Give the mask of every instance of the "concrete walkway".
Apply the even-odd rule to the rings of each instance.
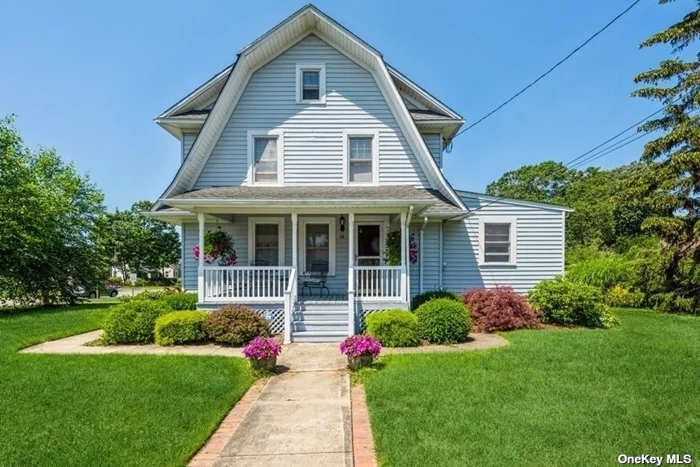
[[[282,465],[291,467],[306,466],[351,467],[353,462],[349,383],[349,377],[341,370],[322,370],[318,371],[289,371],[270,380],[214,463],[215,467],[243,467]]]
[[[215,344],[188,345],[164,347],[152,344],[142,345],[90,346],[85,344],[95,341],[101,337],[102,331],[98,330],[43,343],[20,350],[20,353],[87,354],[108,354],[112,353],[166,355],[205,355],[235,357],[243,357],[242,348],[228,347]],[[284,344],[282,354],[278,360],[278,365],[294,371],[322,371],[344,369],[345,359],[338,350],[338,342],[327,344]],[[413,353],[448,352],[496,348],[507,345],[508,341],[497,334],[471,334],[469,342],[452,345],[437,345],[402,348],[382,348],[382,355]]]

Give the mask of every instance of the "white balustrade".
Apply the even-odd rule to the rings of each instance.
[[[402,296],[401,284],[402,266],[354,266],[355,280],[355,286],[354,291],[358,299],[395,300],[400,300]]]
[[[285,293],[290,284],[293,267],[279,266],[204,266],[204,302],[283,302]]]
[[[292,268],[291,272],[290,272],[288,285],[284,293],[284,317],[285,321],[284,330],[284,343],[291,343],[292,312],[294,310],[297,292],[297,287],[296,268]]]

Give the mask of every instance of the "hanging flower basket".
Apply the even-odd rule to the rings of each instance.
[[[387,264],[391,266],[397,266],[401,264],[401,230],[393,230],[388,233],[386,237],[386,246],[384,252],[384,258]],[[411,264],[416,264],[418,260],[418,246],[412,233],[409,240],[409,260]]]
[[[234,247],[234,242],[230,234],[219,227],[213,232],[208,230],[204,237],[204,262],[207,264],[217,264],[221,266],[234,266],[237,262],[237,256]],[[194,259],[198,261],[202,253],[200,245],[195,245],[193,248]]]

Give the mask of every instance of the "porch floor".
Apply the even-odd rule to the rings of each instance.
[[[348,299],[348,294],[332,294],[316,295],[308,295],[308,294],[304,296],[298,295],[297,303],[310,304],[336,304],[347,303]]]

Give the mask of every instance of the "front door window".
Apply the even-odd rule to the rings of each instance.
[[[381,226],[378,224],[373,224],[369,225],[358,225],[357,230],[357,266],[379,266],[381,263],[381,236],[380,238]]]

